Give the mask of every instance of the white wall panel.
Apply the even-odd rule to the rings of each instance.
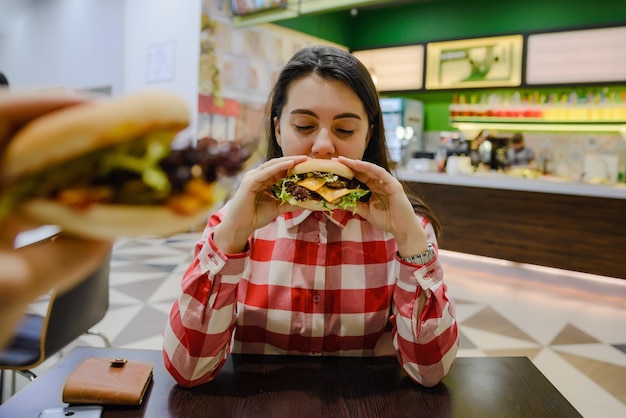
[[[124,32],[123,8],[124,0],[49,0],[32,2],[24,10],[0,36],[0,70],[6,74],[13,88],[35,88],[53,86],[66,86],[77,88],[110,87],[114,94],[123,91],[123,54]]]
[[[174,146],[184,146],[191,138],[195,138],[197,128],[198,80],[200,44],[201,0],[126,0],[125,5],[125,26],[124,82],[126,91],[130,92],[157,88],[175,92],[187,100],[192,111],[192,122],[189,128],[180,134]],[[153,77],[153,54],[160,49],[169,55],[166,72],[171,71],[171,77]]]

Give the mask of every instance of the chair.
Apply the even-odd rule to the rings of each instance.
[[[39,365],[85,333],[98,336],[102,338],[106,347],[110,347],[110,343],[106,336],[91,328],[101,321],[108,309],[109,303],[109,288],[110,254],[103,262],[99,268],[86,279],[72,289],[60,294],[54,289],[51,294],[46,315],[42,316],[38,314],[26,314],[18,326],[12,341],[4,348],[0,350],[0,371],[2,375],[0,381],[0,389],[4,389],[4,370],[13,370],[11,395],[15,394],[15,371],[33,381],[37,377],[30,369]]]

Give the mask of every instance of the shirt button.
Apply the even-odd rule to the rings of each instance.
[[[314,303],[319,303],[321,299],[321,296],[319,294],[315,294],[317,295],[314,295],[312,299]]]

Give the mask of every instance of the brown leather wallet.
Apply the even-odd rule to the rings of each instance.
[[[138,362],[121,359],[87,358],[69,375],[64,385],[62,398],[63,402],[72,404],[131,405],[141,405],[147,389],[152,379],[153,365],[149,363]]]

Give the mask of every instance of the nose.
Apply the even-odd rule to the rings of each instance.
[[[324,129],[319,130],[318,134],[315,139],[311,151],[315,158],[332,158],[335,154],[335,149],[332,138],[328,130],[324,128]]]

